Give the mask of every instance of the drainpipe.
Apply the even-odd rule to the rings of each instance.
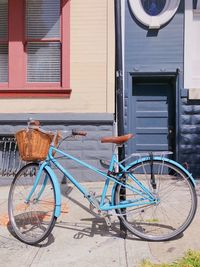
[[[115,90],[116,104],[116,108],[115,113],[118,130],[118,135],[124,135],[124,98],[123,77],[123,64],[122,43],[122,33],[121,12],[121,0],[115,0],[115,54]],[[118,153],[119,161],[123,160],[125,157],[125,151],[124,144],[123,146],[118,148]],[[120,223],[120,234],[122,238],[126,238],[127,234],[127,230],[121,222]],[[126,199],[126,192],[124,188],[123,187],[120,191],[120,200],[123,200],[122,201]]]
[[[123,68],[122,47],[122,39],[121,18],[121,0],[115,0],[115,76],[115,86],[116,108],[116,120],[118,128],[118,135],[124,135],[124,108],[123,77]],[[125,155],[124,151],[124,147],[120,148],[119,149],[119,160],[123,160]]]

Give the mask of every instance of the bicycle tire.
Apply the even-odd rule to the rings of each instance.
[[[30,245],[35,245],[41,242],[48,237],[52,230],[55,224],[57,219],[54,215],[55,207],[55,191],[53,183],[50,174],[44,169],[42,172],[39,183],[30,200],[26,204],[26,199],[32,188],[34,183],[37,172],[39,169],[39,163],[29,163],[20,169],[14,178],[10,188],[8,202],[8,210],[9,218],[11,226],[11,230],[16,237],[23,242]],[[46,180],[46,185],[40,197],[38,196],[43,184],[45,178]]]
[[[133,207],[129,207],[125,209],[115,209],[121,222],[131,233],[144,240],[151,241],[164,241],[176,238],[186,230],[186,229],[191,223],[195,215],[197,207],[197,197],[194,185],[185,173],[177,166],[165,160],[153,160],[155,179],[158,188],[154,189],[154,195],[159,196],[160,202],[156,204],[152,204]],[[153,188],[150,180],[150,165],[153,161],[147,160],[133,165],[127,171],[130,172],[144,185],[153,193]],[[115,188],[114,195],[114,201],[115,205],[120,204],[120,190],[125,188],[123,185],[118,184]],[[137,199],[138,195],[126,188],[126,195],[126,199]],[[126,175],[126,184],[133,184],[133,179]],[[141,186],[134,185],[136,187],[139,191]]]

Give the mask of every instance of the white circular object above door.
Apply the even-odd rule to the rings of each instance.
[[[173,17],[177,10],[179,6],[180,2],[180,0],[129,0],[130,6],[133,13],[137,20],[150,29],[159,29],[162,25],[166,23]]]

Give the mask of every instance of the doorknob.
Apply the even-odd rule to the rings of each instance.
[[[174,147],[174,142],[175,140],[174,139],[175,135],[174,137],[174,131],[173,127],[169,127],[168,132],[168,149],[171,151],[173,151]]]
[[[169,126],[168,130],[168,134],[171,135],[174,133],[174,128],[171,126]]]

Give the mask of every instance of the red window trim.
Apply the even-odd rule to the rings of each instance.
[[[9,5],[8,9],[9,11],[8,16],[9,24],[8,22],[9,42],[3,41],[4,43],[8,43],[8,75],[9,79],[8,83],[0,83],[0,98],[6,97],[18,97],[16,98],[27,97],[69,97],[71,93],[70,84],[70,0],[61,0],[61,39],[62,47],[61,58],[62,62],[61,75],[61,83],[26,83],[26,58],[25,45],[27,40],[25,38],[25,0],[18,1],[14,0],[9,0]],[[48,39],[43,40],[41,41],[48,41]],[[17,61],[17,67],[15,66]]]
[[[62,98],[64,97],[69,98],[71,93],[71,89],[55,88],[53,88],[49,89],[50,88],[42,89],[34,88],[32,89],[28,88],[30,89],[0,89],[1,90],[0,94],[0,98],[6,98],[10,97],[17,98],[32,98],[39,97],[37,98],[45,97]]]

